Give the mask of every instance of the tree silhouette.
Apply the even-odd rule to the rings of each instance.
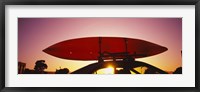
[[[178,67],[173,73],[174,74],[182,74],[182,67]]]
[[[54,73],[59,74],[68,74],[69,73],[69,69],[67,68],[63,68],[65,69],[56,70],[56,72]]]
[[[37,60],[35,64],[34,71],[35,69],[35,73],[41,74],[45,73],[44,70],[48,68],[47,63],[46,65],[45,60]]]

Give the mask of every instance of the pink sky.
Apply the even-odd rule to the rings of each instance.
[[[98,61],[78,61],[72,60],[62,59],[46,54],[42,50],[54,44],[65,40],[84,37],[105,36],[120,37],[124,37],[140,39],[148,41],[168,48],[168,51],[154,56],[138,59],[139,60],[156,66],[164,70],[170,71],[174,71],[178,67],[182,66],[181,52],[182,48],[182,18],[19,18],[18,21],[18,61],[26,63],[26,67],[30,69],[34,69],[34,63],[38,60],[46,60],[48,67],[47,71],[54,71],[60,67],[65,68],[69,68],[70,72],[89,64]]]

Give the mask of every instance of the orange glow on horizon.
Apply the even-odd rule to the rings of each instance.
[[[101,69],[95,72],[98,74],[114,74],[114,68],[111,66],[107,66],[109,67]]]

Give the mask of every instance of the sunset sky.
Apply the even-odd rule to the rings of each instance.
[[[71,72],[85,66],[98,61],[80,61],[63,59],[52,56],[42,51],[46,48],[54,44],[65,40],[84,37],[96,37],[100,36],[113,37],[124,37],[140,39],[154,43],[168,48],[168,50],[160,54],[148,57],[137,59],[138,61],[142,61],[148,63],[157,67],[163,70],[170,71],[174,71],[178,67],[182,66],[182,59],[181,55],[182,45],[182,18],[18,18],[18,61],[26,63],[26,67],[33,70],[36,60],[45,60],[48,66],[47,71],[54,71],[61,68],[68,68]]]

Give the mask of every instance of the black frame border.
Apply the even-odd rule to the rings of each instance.
[[[91,91],[103,92],[118,91],[118,92],[122,91],[129,92],[135,91],[144,92],[148,91],[151,92],[159,92],[163,91],[168,92],[199,92],[200,90],[200,83],[199,85],[200,79],[200,73],[199,53],[200,52],[199,48],[200,44],[199,42],[200,36],[199,38],[200,32],[200,0],[122,0],[73,0],[0,0],[0,53],[1,51],[0,58],[0,91],[5,92],[25,92],[29,91],[46,92],[50,91],[53,92],[63,92],[67,91],[72,92],[79,92],[83,91],[88,92],[86,91],[93,92]],[[195,87],[5,87],[5,6],[7,5],[195,5],[195,82]]]

